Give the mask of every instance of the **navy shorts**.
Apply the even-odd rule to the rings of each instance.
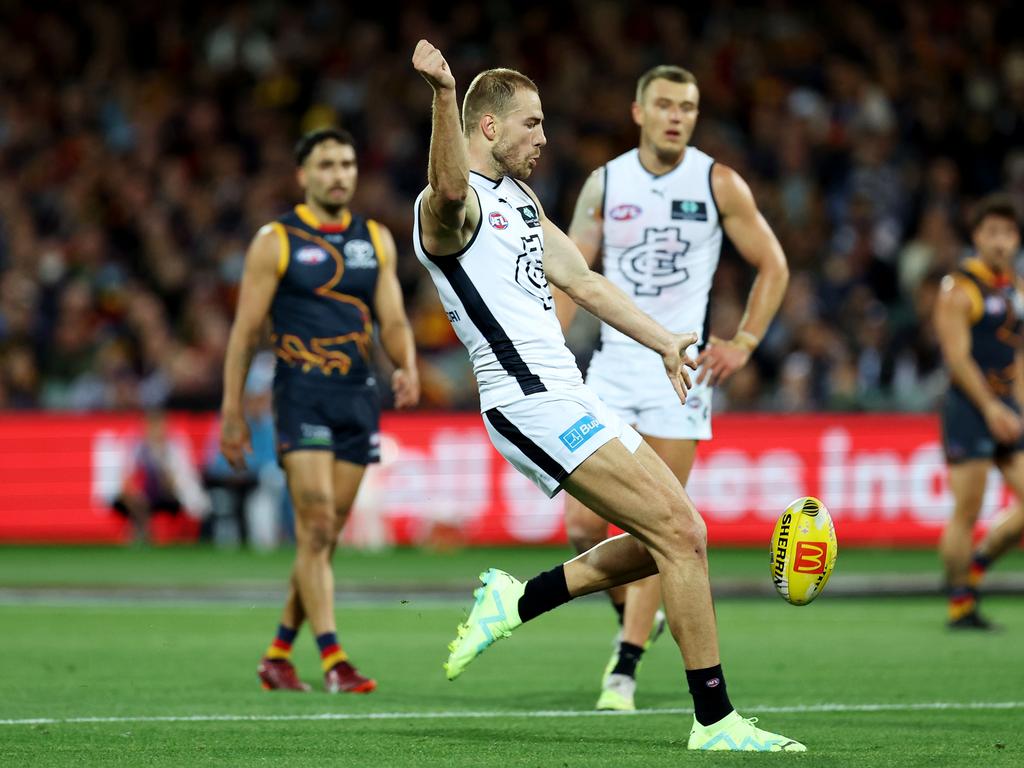
[[[943,446],[947,462],[953,464],[975,459],[986,459],[999,462],[1024,449],[1024,438],[1014,444],[999,444],[990,432],[982,414],[966,396],[958,390],[951,388],[946,394],[941,413]],[[1004,398],[1003,402],[1018,413],[1020,409],[1014,401]]]
[[[306,450],[328,450],[333,452],[336,459],[362,465],[378,462],[380,457],[379,429],[380,409],[379,396],[375,388],[308,386],[291,383],[274,389],[274,413],[279,457],[291,451]]]

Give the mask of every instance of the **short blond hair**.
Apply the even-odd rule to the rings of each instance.
[[[673,65],[657,65],[646,72],[638,79],[635,99],[638,103],[642,102],[643,96],[650,83],[655,80],[662,79],[677,83],[698,85],[696,76],[687,69]]]
[[[516,70],[504,68],[497,68],[484,71],[477,75],[470,84],[465,95],[462,110],[462,117],[464,133],[467,137],[485,113],[491,113],[502,117],[509,112],[518,90],[522,88],[539,93],[539,89],[532,79]]]

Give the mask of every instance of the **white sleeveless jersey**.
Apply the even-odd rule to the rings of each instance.
[[[472,171],[468,180],[480,203],[481,219],[471,241],[457,254],[434,257],[424,248],[420,212],[422,193],[414,204],[415,228],[414,249],[418,259],[428,269],[453,327],[469,353],[478,383],[482,411],[510,403],[537,392],[565,390],[583,385],[574,357],[566,346],[555,312],[543,265],[544,243],[540,217],[532,197],[510,176],[494,180]]]
[[[608,162],[605,167],[603,217],[603,272],[607,278],[624,290],[643,311],[672,332],[697,331],[701,348],[708,337],[708,299],[720,254],[722,235],[717,206],[711,188],[710,177],[714,159],[692,146],[686,149],[681,163],[672,170],[656,177],[641,166],[638,150],[634,149]],[[636,345],[632,340],[606,324],[602,324],[601,344],[626,342]]]

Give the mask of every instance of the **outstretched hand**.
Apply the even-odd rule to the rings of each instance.
[[[440,51],[427,40],[421,39],[417,44],[413,54],[412,61],[414,68],[419,72],[435,91],[442,90],[455,90],[455,80],[446,61]]]
[[[686,392],[692,385],[688,369],[696,370],[698,362],[686,355],[686,350],[698,341],[698,335],[693,332],[678,334],[673,334],[673,341],[669,351],[662,355],[666,372],[682,404],[686,402]]]

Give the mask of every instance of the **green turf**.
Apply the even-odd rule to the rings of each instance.
[[[192,586],[264,584],[278,585],[287,578],[293,553],[287,549],[266,553],[232,550],[216,550],[206,547],[175,547],[144,549],[105,547],[6,547],[0,547],[0,586],[81,585],[125,586]],[[415,549],[399,549],[375,553],[341,549],[334,560],[339,585],[378,586],[429,584],[462,586],[483,568],[495,565],[521,576],[529,576],[570,556],[565,547],[539,548],[485,548],[439,553]],[[902,550],[844,549],[840,553],[835,577],[894,573],[937,574],[940,567],[935,550]],[[712,577],[767,580],[767,549],[712,549],[710,556]],[[997,564],[997,573],[1024,572],[1024,552],[1014,551]]]
[[[388,766],[510,766],[601,767],[792,763],[804,766],[1021,766],[1024,762],[1023,710],[771,714],[759,708],[821,704],[1020,701],[1024,650],[1024,604],[1016,598],[991,598],[985,607],[1007,628],[1001,634],[953,635],[942,628],[944,609],[941,599],[828,600],[827,596],[809,607],[795,609],[774,598],[720,600],[717,607],[730,695],[745,714],[760,715],[762,725],[807,742],[810,754],[785,756],[688,754],[684,749],[690,716],[675,714],[562,718],[485,718],[254,722],[0,724],[0,764],[15,766]],[[380,690],[366,697],[264,693],[257,686],[253,670],[278,615],[273,606],[140,604],[0,604],[5,647],[0,659],[0,719],[232,714],[270,716],[386,712],[589,710],[614,628],[611,610],[596,597],[565,607],[526,626],[488,652],[454,684],[443,680],[444,647],[465,606],[412,599],[409,603],[341,609],[339,632],[356,663],[379,679]],[[666,637],[649,652],[641,670],[640,706],[647,708],[686,707],[688,702],[677,652]],[[295,649],[303,677],[319,687],[312,641],[304,632]]]

